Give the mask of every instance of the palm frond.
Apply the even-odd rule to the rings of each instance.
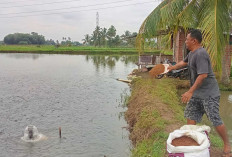
[[[230,28],[230,18],[227,4],[228,4],[230,0],[203,0],[201,6],[202,6],[200,14],[201,14],[199,26],[203,33],[203,44],[206,48],[208,51],[210,55],[212,64],[214,67],[216,71],[221,73],[222,69],[221,63],[223,54],[224,54],[225,45],[228,44],[228,40]]]
[[[164,29],[171,27],[178,27],[179,25],[178,15],[179,15],[188,4],[189,2],[189,0],[172,0],[172,1],[168,3],[168,4],[161,8],[161,12],[162,22]]]
[[[144,43],[146,38],[150,38],[154,37],[158,35],[158,31],[160,30],[161,26],[161,16],[160,9],[167,4],[171,0],[165,0],[159,4],[150,14],[144,21],[140,28],[139,32],[136,39],[136,48],[138,49],[139,53],[143,53],[144,51]]]
[[[178,20],[180,21],[180,26],[181,26],[186,29],[189,28],[196,28],[199,22],[199,10],[200,12],[199,0],[192,0],[180,13],[178,16]]]

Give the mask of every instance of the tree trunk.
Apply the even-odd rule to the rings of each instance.
[[[232,47],[231,45],[227,45],[225,49],[225,52],[222,59],[222,70],[221,83],[225,84],[226,85],[230,83],[230,79],[231,65],[231,55]]]

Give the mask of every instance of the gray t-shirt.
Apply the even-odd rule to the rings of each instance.
[[[184,60],[184,62],[188,63],[190,76],[190,82],[191,86],[194,84],[198,76],[198,75],[206,73],[208,74],[207,78],[204,79],[202,85],[195,90],[193,94],[193,97],[204,99],[208,98],[209,97],[215,97],[220,96],[220,93],[217,81],[213,72],[211,65],[210,58],[208,54],[205,49],[201,47],[201,48],[189,53]]]

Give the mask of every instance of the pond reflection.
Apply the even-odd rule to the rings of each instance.
[[[92,61],[95,66],[97,71],[100,67],[102,68],[106,68],[108,67],[112,71],[116,64],[116,62],[120,61],[126,65],[131,63],[135,63],[138,62],[138,56],[112,56],[96,55],[86,55],[85,59],[87,60],[85,61]]]
[[[31,59],[36,60],[40,58],[40,57],[44,57],[43,56],[42,54],[38,54],[26,53],[20,53],[20,55],[17,53],[8,53],[4,54],[1,55],[4,55],[10,58],[21,59]]]

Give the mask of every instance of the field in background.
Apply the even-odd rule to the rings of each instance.
[[[85,46],[64,46],[44,45],[0,45],[0,52],[7,52],[22,53],[26,53],[30,52],[31,53],[66,53],[77,54],[94,53],[99,52],[97,53],[104,54],[108,53],[123,54],[138,54],[138,50],[137,52],[136,48],[127,48],[123,47],[113,48],[97,47]],[[150,54],[159,53],[172,53],[169,51],[163,51],[151,49],[146,49],[145,52],[147,54],[152,53]]]

